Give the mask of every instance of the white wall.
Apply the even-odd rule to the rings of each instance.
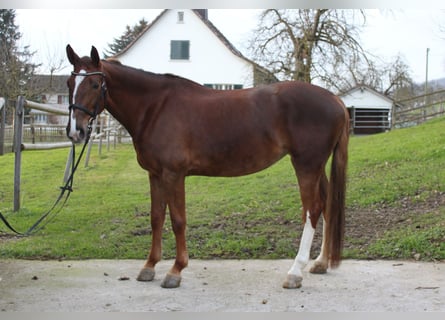
[[[216,84],[242,84],[244,88],[253,86],[253,67],[245,60],[233,54],[193,11],[189,10],[172,9],[167,11],[129,50],[118,57],[120,61],[124,64],[156,73],[172,73],[195,81],[202,84],[207,83]],[[170,60],[170,40],[190,40],[190,60]],[[178,23],[177,21],[178,11],[184,11],[184,23]]]

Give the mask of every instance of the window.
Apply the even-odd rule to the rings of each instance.
[[[170,59],[173,60],[189,60],[190,56],[190,41],[178,40],[172,40],[171,43],[171,48]]]
[[[239,84],[204,84],[204,86],[214,89],[219,90],[229,90],[242,89],[243,87],[243,85]]]
[[[178,18],[177,22],[180,23],[184,23],[184,12],[182,11],[178,11],[177,14],[177,18]]]
[[[48,118],[46,114],[34,114],[34,120],[33,118],[34,123],[39,124],[44,124],[48,123]]]
[[[58,95],[57,100],[59,101],[56,103],[64,105],[70,104],[69,103],[68,95]]]

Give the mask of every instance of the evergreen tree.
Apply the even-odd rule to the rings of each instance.
[[[32,63],[31,61],[33,54],[29,50],[29,46],[20,47],[18,43],[22,36],[17,25],[15,23],[15,10],[11,9],[0,9],[0,95],[14,100],[19,95],[24,95],[29,97],[36,94],[29,88],[29,83],[35,71],[39,65]]]
[[[124,33],[118,38],[114,38],[113,43],[107,45],[110,47],[104,53],[104,57],[107,58],[113,56],[117,54],[127,47],[130,43],[136,39],[147,26],[148,23],[143,17],[139,22],[139,23],[131,27],[127,25]]]

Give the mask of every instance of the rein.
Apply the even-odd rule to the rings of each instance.
[[[64,186],[60,187],[61,191],[57,199],[51,208],[45,213],[25,232],[20,232],[15,229],[12,226],[3,215],[0,211],[0,219],[5,225],[8,229],[14,233],[19,236],[28,236],[39,231],[44,227],[62,210],[66,203],[70,195],[73,191],[72,187],[74,178],[74,174],[77,169],[86,147],[89,141],[91,131],[91,127],[89,124],[88,129],[88,134],[83,146],[80,154],[76,162],[75,159],[75,144],[72,145],[73,150],[72,155],[72,164],[71,173]],[[54,212],[55,208],[63,198],[65,192],[68,192],[60,208],[57,212]],[[52,212],[53,214],[44,224],[40,225]]]
[[[64,207],[70,195],[73,191],[72,187],[74,178],[74,174],[76,171],[83,155],[86,147],[90,139],[92,130],[92,124],[99,112],[99,101],[101,97],[104,102],[106,91],[106,85],[104,80],[105,76],[102,72],[98,72],[80,73],[72,72],[72,75],[79,76],[101,75],[102,77],[101,95],[97,100],[95,106],[94,111],[92,112],[83,106],[74,104],[70,104],[69,107],[70,115],[73,109],[76,109],[82,111],[90,116],[86,138],[79,156],[76,162],[75,149],[75,143],[72,144],[72,164],[71,173],[64,186],[60,187],[61,191],[57,199],[51,208],[45,213],[25,232],[20,232],[15,229],[0,212],[0,219],[10,231],[19,236],[28,236],[37,232],[46,226]],[[65,199],[58,211],[54,212],[55,209],[63,198],[66,192],[67,192]],[[44,224],[40,224],[47,218],[48,218]]]

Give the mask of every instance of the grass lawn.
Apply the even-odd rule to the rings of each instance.
[[[354,212],[387,210],[388,214],[380,217],[379,222],[403,212],[404,223],[391,224],[378,230],[372,240],[363,243],[359,233],[346,234],[346,241],[345,258],[412,258],[414,253],[420,254],[422,260],[445,259],[445,210],[443,206],[426,206],[421,215],[412,208],[431,203],[431,199],[445,199],[445,118],[441,117],[420,126],[371,136],[352,137],[350,141],[347,200],[347,219],[354,220]],[[75,177],[74,191],[65,207],[55,219],[36,235],[24,238],[13,238],[0,234],[0,258],[57,259],[116,258],[146,258],[151,240],[151,231],[149,225],[149,189],[147,173],[138,166],[132,145],[118,145],[116,149],[98,155],[96,147],[92,150],[89,166],[85,168],[81,165]],[[296,180],[289,158],[285,157],[279,163],[257,174],[236,178],[190,177],[186,179],[189,254],[193,258],[294,258],[301,234],[301,207]],[[68,149],[23,152],[21,200],[21,211],[12,213],[14,155],[10,154],[0,157],[0,210],[18,230],[25,230],[49,208],[58,196],[67,157]],[[174,240],[169,221],[166,222],[164,236],[164,258],[174,258]],[[362,224],[369,224],[371,231],[376,218],[371,214]]]

